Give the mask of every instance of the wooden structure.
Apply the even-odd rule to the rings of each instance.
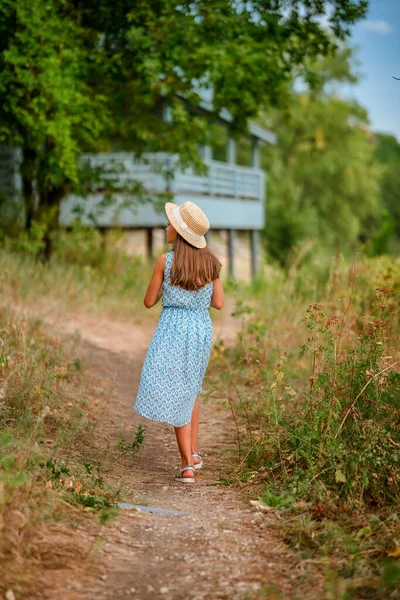
[[[140,181],[145,188],[156,195],[161,192],[170,192],[177,205],[187,201],[193,201],[203,209],[209,218],[212,230],[228,230],[229,273],[234,278],[235,236],[236,231],[248,231],[251,251],[251,269],[253,277],[257,271],[258,241],[258,231],[265,226],[266,173],[260,169],[259,147],[262,142],[273,143],[274,137],[270,132],[250,123],[249,134],[252,139],[252,167],[245,167],[236,164],[236,144],[233,137],[229,135],[226,152],[227,162],[213,160],[211,147],[203,147],[202,152],[204,162],[208,168],[208,173],[204,175],[196,174],[192,168],[180,170],[173,165],[178,163],[178,157],[172,154],[156,153],[144,154],[140,161],[136,161],[133,154],[120,152],[112,153],[84,154],[81,159],[89,162],[91,166],[108,165],[112,162],[124,166],[124,171],[119,177]],[[116,205],[103,212],[95,220],[100,227],[120,226],[127,229],[147,229],[147,254],[152,257],[153,249],[153,229],[167,225],[164,210],[159,211],[151,204],[139,204],[134,212],[131,208],[123,208],[124,196],[116,194]],[[81,204],[84,211],[80,219],[83,224],[91,224],[90,214],[96,213],[96,206],[101,200],[101,194],[91,194],[83,204],[80,198],[71,195],[63,200],[61,210],[60,223],[65,226],[70,226],[74,219],[76,206]],[[169,174],[174,173],[173,179]]]
[[[147,190],[156,197],[159,192],[171,192],[174,202],[181,204],[186,201],[193,201],[203,209],[209,218],[212,230],[228,230],[229,273],[233,278],[235,273],[235,235],[237,231],[248,231],[251,251],[251,268],[253,277],[257,271],[258,233],[265,225],[266,173],[260,169],[260,143],[274,143],[275,137],[271,132],[251,122],[247,131],[252,141],[252,156],[251,167],[236,165],[236,141],[229,132],[226,150],[226,162],[213,160],[211,147],[202,147],[202,157],[208,168],[207,175],[198,175],[191,167],[181,171],[174,166],[179,163],[177,155],[162,153],[145,153],[140,160],[136,160],[133,153],[120,152],[89,154],[82,154],[80,159],[88,162],[93,166],[116,164],[124,167],[119,180],[139,180]],[[128,229],[146,229],[147,254],[153,256],[153,229],[167,226],[164,210],[157,211],[153,204],[139,204],[135,210],[126,207],[126,195],[115,193],[116,203],[100,213],[97,209],[104,195],[95,192],[85,199],[72,195],[65,197],[61,204],[60,225],[70,227],[76,217],[76,208],[80,207],[80,220],[83,224],[92,225],[91,215],[96,213],[96,224],[103,228],[118,226]],[[196,109],[207,116],[212,108],[210,100],[205,97]],[[218,120],[228,128],[232,119],[228,112],[222,110]],[[4,149],[8,165],[12,165],[12,157],[18,158],[20,152]],[[15,169],[10,169],[11,186],[20,187],[16,180]],[[164,118],[170,121],[170,114],[167,106],[164,111]]]

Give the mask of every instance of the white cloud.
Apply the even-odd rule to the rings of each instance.
[[[393,28],[387,21],[381,20],[367,20],[360,23],[359,26],[361,28],[382,35],[388,35],[393,32]]]

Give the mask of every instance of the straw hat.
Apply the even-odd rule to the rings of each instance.
[[[203,248],[207,245],[204,235],[210,228],[210,224],[205,214],[195,203],[188,201],[179,206],[171,202],[167,202],[165,206],[165,210],[170,223],[183,238],[193,246],[197,248]]]

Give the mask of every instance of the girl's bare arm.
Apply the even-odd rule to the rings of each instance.
[[[166,255],[162,253],[157,259],[153,271],[152,277],[148,286],[144,299],[144,305],[148,308],[153,307],[159,300],[162,294],[162,286],[164,274],[164,270],[166,261]]]
[[[213,292],[210,303],[210,306],[220,310],[223,308],[224,304],[224,295],[221,281],[218,277],[217,279],[213,281]]]

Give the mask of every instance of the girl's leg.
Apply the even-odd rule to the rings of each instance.
[[[192,414],[191,427],[191,452],[198,453],[198,442],[199,420],[199,404],[197,399],[196,399],[193,410]],[[200,462],[198,458],[192,456],[193,464],[196,464]]]
[[[181,427],[174,427],[178,445],[182,461],[182,467],[193,464],[192,460],[191,451],[191,423]],[[182,476],[193,477],[193,473],[188,470]]]

